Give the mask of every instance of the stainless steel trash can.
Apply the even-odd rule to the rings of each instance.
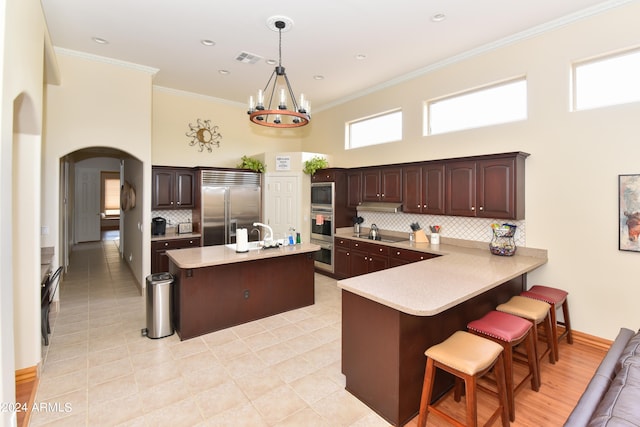
[[[173,276],[169,273],[166,272],[162,273],[157,273],[147,276],[146,281],[146,313],[147,327],[141,333],[149,338],[156,339],[172,335],[174,333],[173,314],[173,303],[172,292]]]

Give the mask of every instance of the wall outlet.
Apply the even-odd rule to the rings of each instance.
[[[247,299],[248,299],[250,294],[249,290],[244,290],[244,298]]]
[[[49,233],[49,227],[47,226],[41,226],[41,235],[48,235]]]

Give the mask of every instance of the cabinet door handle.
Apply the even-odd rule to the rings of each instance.
[[[164,244],[166,248],[169,244],[165,242]]]
[[[482,206],[478,209],[481,211],[483,211],[483,206]]]
[[[471,211],[475,211],[475,207],[473,205],[471,208]]]
[[[177,205],[180,205],[180,202],[178,200]]]

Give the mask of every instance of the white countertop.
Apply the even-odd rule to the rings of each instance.
[[[253,250],[243,253],[238,253],[234,250],[222,245],[169,250],[166,253],[172,262],[178,267],[182,269],[188,269],[243,262],[269,258],[285,256],[318,251],[321,248],[317,245],[309,243],[298,244],[267,249]]]
[[[389,244],[389,246],[423,251],[443,255],[431,259],[338,281],[338,286],[342,289],[408,314],[420,316],[430,316],[435,315],[518,276],[531,271],[548,262],[546,250],[523,248],[519,248],[514,256],[508,257],[492,255],[487,244],[485,249],[447,244],[432,246],[428,243],[406,243]],[[346,234],[336,237],[353,238]]]

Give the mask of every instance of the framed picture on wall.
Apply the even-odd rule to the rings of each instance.
[[[619,175],[619,250],[640,252],[640,174],[631,174],[629,175]]]

